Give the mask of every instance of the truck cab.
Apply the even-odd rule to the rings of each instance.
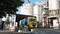
[[[37,28],[37,22],[36,17],[28,17],[27,22],[28,27],[33,28]]]

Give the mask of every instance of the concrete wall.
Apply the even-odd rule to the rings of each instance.
[[[25,5],[21,6],[21,10],[20,14],[27,15],[33,15],[33,5],[29,3],[27,4],[23,4]]]
[[[34,16],[36,16],[37,17],[37,21],[41,22],[41,17],[43,9],[43,5],[41,5],[38,1],[38,3],[34,5],[33,10]]]
[[[59,9],[59,4],[58,0],[49,0],[49,10],[55,10]]]

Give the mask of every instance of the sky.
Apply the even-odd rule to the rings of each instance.
[[[43,3],[42,2],[45,0],[30,0],[30,3],[33,4],[37,2]],[[18,7],[17,10],[18,8],[17,14],[20,14],[21,9],[20,11],[20,9],[22,8]],[[29,2],[26,0],[24,0],[24,4],[27,4]]]

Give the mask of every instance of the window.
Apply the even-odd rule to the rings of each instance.
[[[30,22],[36,23],[37,22],[36,19],[30,19]]]

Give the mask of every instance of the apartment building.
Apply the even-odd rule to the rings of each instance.
[[[42,17],[41,19],[43,9],[43,5],[39,2],[38,2],[34,5],[33,10],[33,15],[37,17],[37,20],[40,24],[41,22]]]
[[[48,0],[48,7],[49,9],[48,14],[49,16],[47,18],[48,21],[47,22],[48,26],[52,27],[51,26],[55,28],[57,27],[55,26],[59,27],[60,18],[59,13],[60,15],[59,4],[59,0]]]

